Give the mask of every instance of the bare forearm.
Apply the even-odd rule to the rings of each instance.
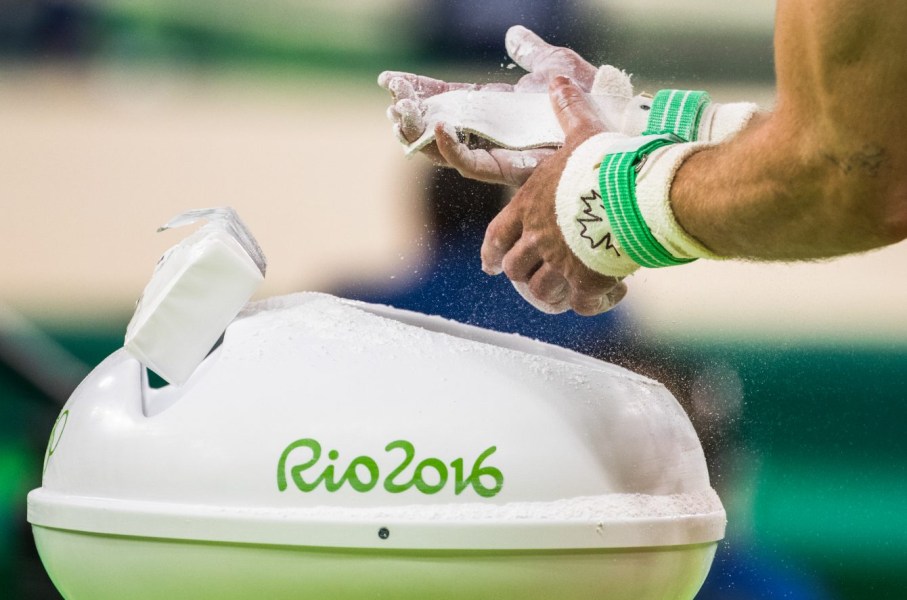
[[[837,0],[830,2],[780,2],[777,28],[778,108],[773,114],[760,116],[731,141],[693,155],[679,169],[671,190],[671,202],[678,221],[688,232],[719,255],[769,260],[789,260],[819,258],[861,251],[886,245],[907,237],[907,130],[899,108],[907,87],[904,60],[907,44],[889,24],[902,22],[898,17],[907,15],[902,4],[891,2],[859,4],[851,1]],[[841,18],[820,14],[815,11],[831,11]]]
[[[733,141],[692,155],[679,169],[671,190],[671,202],[678,220],[687,231],[714,252],[722,256],[771,260],[793,260],[829,257],[876,248],[901,240],[907,232],[898,218],[897,201],[898,192],[892,159],[883,146],[868,144],[852,148],[807,148],[801,152],[797,145],[780,146],[771,117],[763,117],[752,124]]]

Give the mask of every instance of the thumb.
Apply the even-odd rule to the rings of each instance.
[[[605,127],[596,108],[577,84],[568,77],[558,76],[551,81],[549,88],[549,96],[555,114],[568,142],[573,136],[581,135],[586,138],[590,132],[604,131]]]
[[[554,48],[532,31],[520,25],[514,25],[505,34],[505,46],[511,59],[518,65],[527,71],[533,72],[541,61],[550,55],[550,50]]]

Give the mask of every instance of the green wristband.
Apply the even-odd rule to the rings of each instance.
[[[611,152],[603,158],[599,172],[599,181],[603,204],[614,234],[622,249],[639,265],[652,268],[681,265],[691,262],[696,259],[676,258],[654,236],[647,225],[638,206],[635,193],[637,172],[650,153],[664,146],[685,141],[672,133],[657,135],[647,135],[629,140],[625,147],[612,147]]]
[[[698,137],[699,126],[703,112],[710,102],[709,95],[703,91],[675,90],[660,90],[653,99],[646,129],[640,137],[629,140],[629,145],[622,148],[611,147],[611,152],[603,158],[599,172],[599,181],[604,208],[616,239],[629,256],[639,265],[654,268],[686,264],[697,259],[676,258],[660,243],[651,231],[643,218],[636,199],[636,175],[649,154],[659,148],[670,144],[695,141]]]
[[[671,133],[680,137],[684,141],[695,141],[698,137],[699,126],[704,109],[710,102],[710,97],[705,91],[676,90],[666,89],[658,92],[653,99],[646,130],[642,135],[653,135]]]

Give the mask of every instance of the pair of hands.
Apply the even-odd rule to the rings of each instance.
[[[496,83],[480,86],[474,84],[452,83],[402,72],[384,72],[379,78],[379,84],[393,94],[394,104],[387,110],[396,134],[406,144],[420,137],[425,129],[420,102],[424,98],[454,90],[467,89],[521,93],[548,90],[553,109],[565,134],[565,145],[558,149],[548,148],[519,151],[497,148],[472,148],[459,141],[452,126],[439,123],[435,129],[436,142],[422,151],[434,164],[455,168],[463,177],[520,187],[513,199],[489,224],[481,250],[482,269],[490,275],[505,273],[524,297],[537,308],[554,313],[572,309],[580,315],[594,315],[612,308],[626,295],[627,286],[616,278],[600,274],[586,267],[568,247],[558,226],[555,211],[555,195],[562,171],[574,149],[591,136],[606,130],[596,111],[583,94],[591,89],[597,69],[570,49],[549,45],[528,29],[516,25],[508,31],[505,40],[508,53],[515,62],[529,72],[514,85]]]

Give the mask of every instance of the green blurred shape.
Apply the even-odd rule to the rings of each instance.
[[[14,515],[20,514],[24,505],[24,496],[28,489],[27,482],[32,479],[32,471],[35,463],[27,445],[18,440],[2,439],[0,443],[0,559],[8,557],[11,550],[12,532],[15,528]]]
[[[782,546],[799,554],[809,556],[813,563],[829,571],[839,569],[875,573],[878,578],[896,576],[907,564],[907,479],[904,467],[895,461],[840,464],[823,461],[821,457],[808,460],[780,457],[763,463],[759,471],[759,486],[755,504],[755,530],[760,541],[769,547]]]
[[[811,344],[796,345],[788,341],[780,345],[739,343],[686,349],[704,365],[718,360],[736,367],[744,383],[744,405],[740,435],[755,466],[755,495],[751,514],[753,540],[764,550],[796,555],[815,567],[843,599],[902,598],[907,584],[907,459],[903,430],[907,419],[907,346],[860,344],[853,347]]]
[[[106,38],[105,52],[113,57],[141,60],[169,59],[217,63],[230,62],[252,62],[322,69],[376,73],[389,67],[412,63],[413,41],[411,36],[400,35],[401,27],[406,29],[407,13],[401,14],[375,3],[358,3],[354,6],[333,2],[250,2],[202,0],[187,2],[176,0],[124,0],[102,4],[97,14]]]

